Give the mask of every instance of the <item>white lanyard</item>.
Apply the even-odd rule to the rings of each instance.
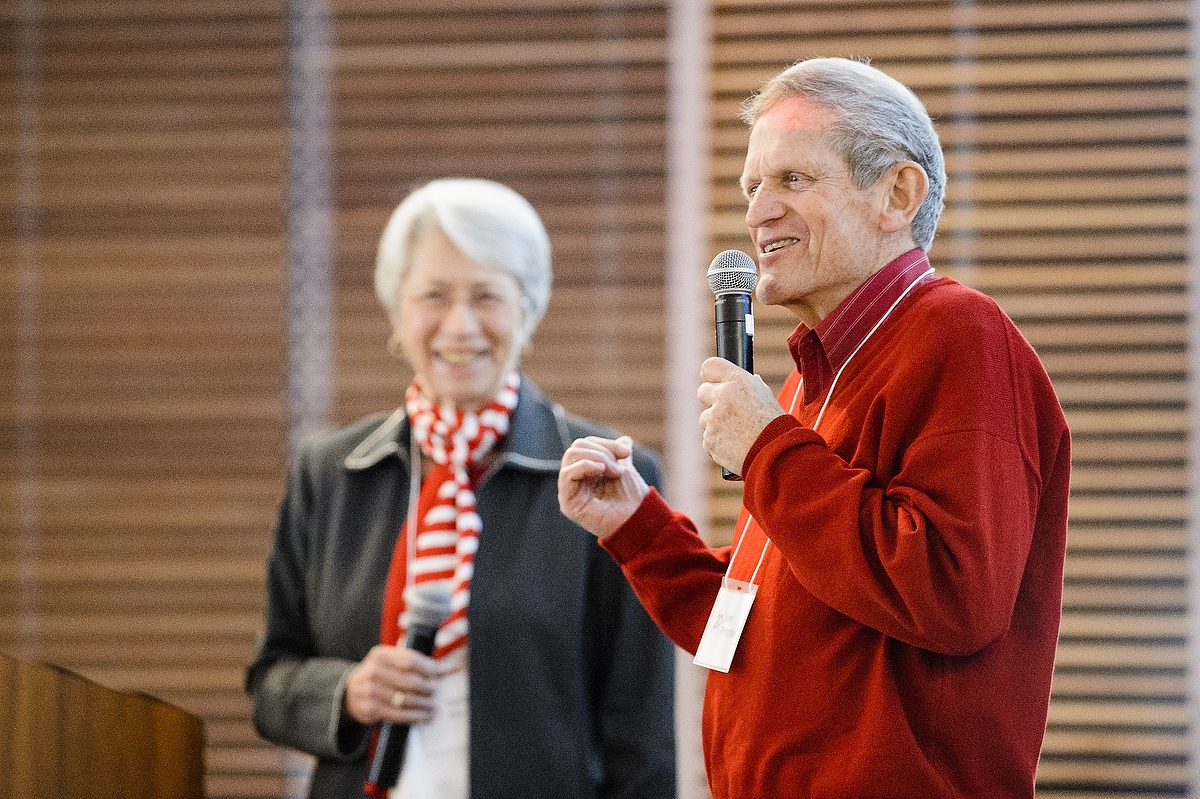
[[[749,513],[733,551],[694,659],[695,664],[723,672],[728,671],[758,588],[755,581],[771,543],[769,537],[764,544],[755,568],[748,582],[732,579],[731,574],[732,568],[753,518]],[[848,356],[836,373],[812,429],[816,433],[842,374],[854,356],[878,329],[907,294],[933,272],[932,266],[910,283]],[[788,413],[793,416],[803,387],[803,376],[800,377]]]

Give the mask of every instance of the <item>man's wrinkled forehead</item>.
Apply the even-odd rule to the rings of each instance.
[[[768,107],[755,122],[755,127],[765,124],[788,128],[826,130],[838,117],[838,112],[834,107],[799,97],[788,97]]]
[[[777,118],[761,117],[752,131],[742,174],[739,181],[744,192],[749,185],[776,173],[800,171],[807,172],[829,170],[833,159],[843,166],[842,161],[829,146],[826,128],[811,118],[802,118],[794,114]]]

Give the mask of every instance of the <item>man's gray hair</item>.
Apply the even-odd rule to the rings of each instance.
[[[416,189],[397,206],[383,230],[378,247],[374,280],[377,298],[393,319],[398,312],[399,290],[411,261],[411,251],[420,233],[429,225],[439,228],[455,246],[469,258],[483,266],[500,270],[515,277],[522,294],[522,333],[527,343],[547,309],[552,282],[551,247],[548,234],[537,212],[525,198],[507,186],[490,180],[463,178],[445,178],[432,181]]]
[[[836,119],[829,127],[826,137],[832,149],[844,158],[855,186],[865,189],[881,178],[894,163],[909,159],[921,166],[929,180],[929,192],[912,221],[912,235],[917,246],[929,250],[944,204],[946,177],[944,159],[939,140],[927,111],[913,92],[899,82],[863,61],[840,58],[815,58],[799,62],[770,80],[762,89],[743,104],[741,118],[751,125],[772,106],[791,97],[798,97],[830,108],[836,112]]]

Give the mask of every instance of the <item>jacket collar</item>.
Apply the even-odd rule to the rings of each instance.
[[[563,454],[572,441],[563,409],[556,404],[551,404],[523,373],[517,403],[512,416],[508,433],[499,444],[498,457],[489,472],[508,464],[538,472],[558,472]],[[407,467],[410,461],[410,424],[402,406],[395,411],[365,437],[345,459],[344,464],[349,471],[360,471],[370,468],[392,456],[398,457]]]

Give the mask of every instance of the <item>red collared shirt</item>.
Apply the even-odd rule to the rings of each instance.
[[[909,251],[895,259],[867,279],[812,329],[802,322],[788,338],[789,349],[803,379],[803,403],[809,404],[825,393],[838,370],[845,364],[900,296],[918,283],[935,278],[925,250],[917,248]]]

